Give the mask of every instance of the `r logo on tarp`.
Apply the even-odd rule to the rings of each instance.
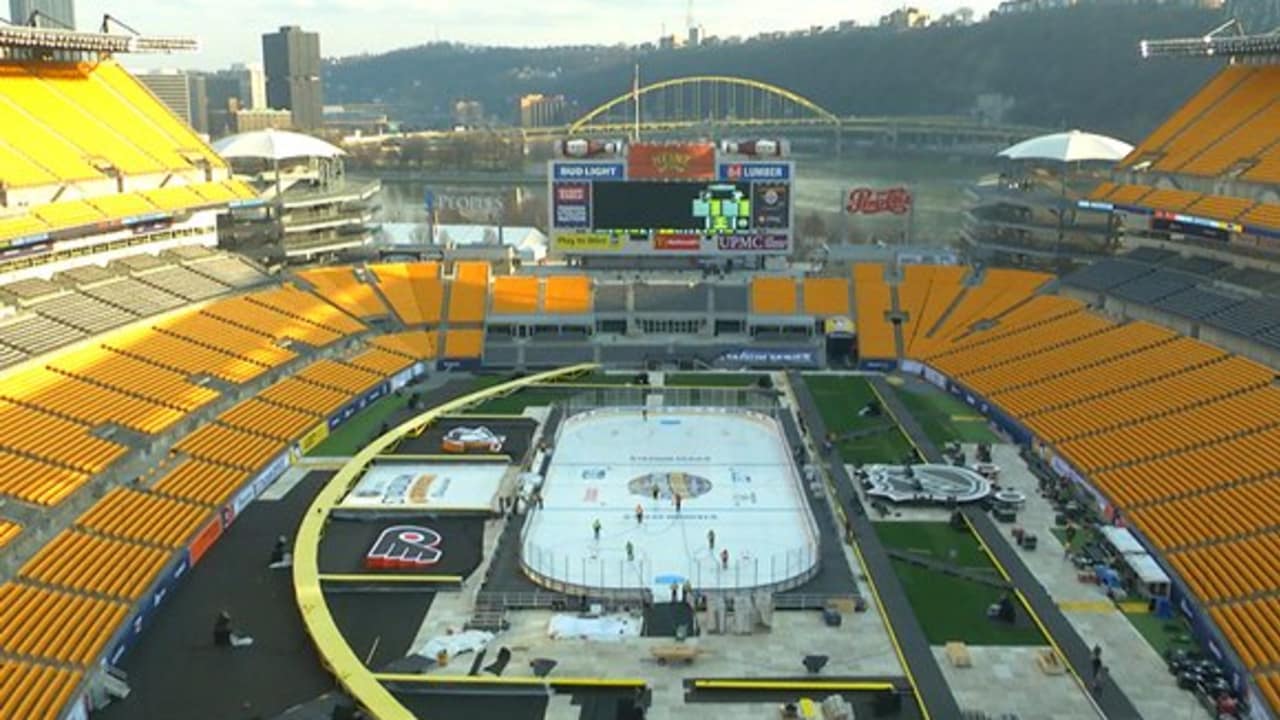
[[[419,526],[398,525],[384,529],[366,555],[365,566],[369,569],[423,569],[436,564],[442,557],[443,553],[439,546],[444,538],[434,530]]]

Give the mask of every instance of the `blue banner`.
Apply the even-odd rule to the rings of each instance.
[[[472,371],[480,369],[481,365],[481,358],[443,358],[437,361],[437,370],[442,371]]]
[[[625,167],[624,163],[608,162],[583,162],[561,163],[553,163],[553,180],[606,181],[618,181],[626,179]]]
[[[780,348],[776,349],[758,348],[740,348],[722,353],[715,359],[715,364],[722,367],[738,367],[742,368],[753,367],[808,368],[819,367],[817,350],[813,348]]]
[[[770,180],[790,180],[790,163],[731,163],[719,165],[718,172],[719,179],[733,181]]]

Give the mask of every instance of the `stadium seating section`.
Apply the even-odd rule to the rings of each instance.
[[[223,161],[144,87],[111,59],[92,63],[22,63],[9,61],[0,65],[0,145],[4,150],[0,182],[15,186],[108,178],[112,169],[128,174],[173,173],[209,167],[224,168]]]
[[[885,268],[880,264],[857,264],[853,268],[855,300],[855,319],[860,356],[864,358],[891,358],[896,356],[894,332],[887,316],[891,308],[890,288],[884,278]]]
[[[1280,204],[1261,202],[1242,198],[1205,194],[1184,190],[1107,182],[1100,185],[1088,195],[1091,200],[1155,210],[1189,214],[1224,222],[1237,223],[1250,227],[1260,227],[1271,231],[1280,230]]]
[[[376,279],[378,288],[401,321],[410,326],[440,323],[443,304],[444,287],[439,264],[432,262],[419,263],[396,263],[376,264],[368,266]]]
[[[485,262],[458,262],[454,267],[454,277],[451,282],[448,303],[448,322],[455,324],[474,324],[484,322],[489,286],[490,266]]]
[[[543,312],[551,314],[583,314],[591,312],[593,308],[593,290],[590,278],[580,275],[549,276],[542,280],[543,288]]]
[[[1149,167],[1155,171],[1207,177],[1234,176],[1260,183],[1280,183],[1280,83],[1280,66],[1233,64],[1226,67],[1197,94],[1152,133],[1119,164],[1124,168]]]
[[[1147,322],[1118,323],[1069,298],[1035,293],[1048,276],[1014,271],[988,271],[975,285],[964,286],[959,268],[906,266],[898,283],[886,285],[879,265],[855,267],[859,340],[864,357],[893,357],[892,326],[883,316],[893,297],[907,318],[903,323],[904,356],[926,363],[979,394],[1024,425],[1087,476],[1165,555],[1240,653],[1274,703],[1278,687],[1272,670],[1280,660],[1280,531],[1273,510],[1280,501],[1280,394],[1275,370]],[[1155,251],[1098,264],[1065,279],[1069,284],[1121,294],[1157,296],[1178,286],[1181,269],[1217,272],[1222,268]],[[1254,310],[1252,314],[1274,323],[1275,312]],[[920,314],[921,323],[910,323],[912,313]]]
[[[358,318],[367,319],[386,315],[387,309],[379,299],[373,286],[360,280],[350,267],[336,267],[334,268],[317,268],[300,272],[299,276],[313,286],[318,294],[348,313]]]

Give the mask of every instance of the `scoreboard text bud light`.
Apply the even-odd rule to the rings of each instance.
[[[557,141],[557,151],[562,157],[579,158],[585,158],[615,156],[622,155],[624,148],[624,142],[616,140],[593,140],[578,138]]]

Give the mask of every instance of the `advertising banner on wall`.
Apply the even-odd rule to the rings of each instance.
[[[219,538],[223,530],[223,525],[220,517],[215,517],[196,534],[188,548],[188,555],[192,566],[196,565]]]
[[[555,249],[566,252],[580,252],[584,251],[595,252],[621,250],[623,243],[621,239],[608,233],[574,233],[570,234],[560,234],[555,237]]]
[[[329,435],[330,429],[327,422],[321,422],[306,433],[298,440],[298,446],[301,452],[305,454],[309,452],[325,440]]]
[[[716,358],[715,365],[722,367],[740,368],[757,367],[782,368],[810,368],[818,366],[818,354],[815,348],[755,348],[747,347],[725,352]]]
[[[785,235],[762,235],[732,234],[717,237],[717,246],[720,250],[737,252],[748,251],[777,251],[789,249],[789,238]]]
[[[591,184],[584,182],[560,182],[554,184],[552,193],[553,207],[553,225],[558,228],[586,228],[590,226],[590,210]]]
[[[875,189],[867,187],[857,187],[849,190],[846,197],[845,211],[850,214],[874,215],[884,213],[899,215],[904,215],[911,211],[913,201],[912,192],[904,187],[896,187],[884,189]]]
[[[677,144],[673,143],[648,144],[637,143],[629,146],[628,155],[627,176],[628,180],[709,180],[715,178],[715,145],[700,143]]]
[[[290,462],[289,453],[283,453],[274,459],[256,475],[250,483],[244,487],[234,496],[231,506],[233,514],[229,520],[233,520],[256,498],[288,469]]]
[[[624,164],[613,162],[557,162],[552,164],[554,181],[620,181],[626,178],[626,168]]]
[[[774,183],[756,182],[752,187],[753,227],[760,230],[777,230],[789,228],[791,224],[790,184],[783,182]]]
[[[702,235],[694,233],[673,233],[657,232],[654,237],[654,249],[665,251],[697,251],[701,248]]]

